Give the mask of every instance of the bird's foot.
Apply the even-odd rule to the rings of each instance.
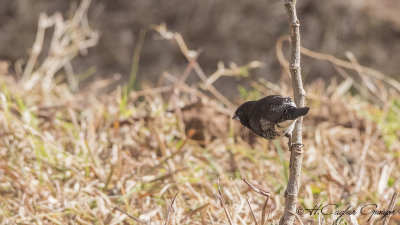
[[[288,145],[290,151],[291,149],[292,142],[291,141],[292,135],[288,133],[285,134],[285,135],[288,139]]]

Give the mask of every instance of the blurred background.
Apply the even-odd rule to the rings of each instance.
[[[187,0],[183,3],[179,0],[160,1],[156,0],[117,0],[113,1],[99,0],[91,4],[88,14],[90,26],[102,34],[97,46],[89,49],[88,55],[75,58],[72,62],[76,74],[83,73],[91,67],[96,69],[96,76],[89,79],[111,76],[116,73],[120,73],[126,82],[131,71],[133,55],[138,42],[140,30],[147,30],[141,54],[137,76],[140,83],[148,83],[151,87],[157,81],[163,71],[168,70],[172,75],[180,74],[187,65],[187,61],[175,43],[161,38],[150,26],[165,23],[170,30],[181,33],[190,49],[200,50],[199,63],[208,75],[217,70],[217,63],[221,61],[227,64],[231,62],[242,65],[254,60],[258,60],[264,63],[264,67],[251,71],[250,78],[261,77],[274,82],[280,77],[281,71],[275,52],[276,41],[282,35],[288,34],[288,28],[284,9],[281,1],[261,0],[239,0],[235,1],[225,0]],[[346,51],[351,51],[361,64],[378,70],[398,80],[400,76],[398,69],[398,60],[400,56],[400,2],[396,0],[385,0],[381,1],[363,0],[345,1],[347,0],[325,1],[301,0],[298,4],[298,11],[301,24],[302,45],[309,49],[343,58]],[[41,11],[51,15],[57,11],[62,12],[64,18],[69,18],[78,5],[79,1],[51,0],[53,1],[37,0],[33,2],[24,0],[0,0],[0,59],[15,62],[21,59],[26,62],[37,32],[37,22]],[[304,81],[308,83],[318,78],[330,78],[338,74],[329,63],[316,61],[304,56],[302,63]],[[220,78],[215,85],[223,94],[231,97],[238,93],[237,88],[230,87],[244,81],[228,78]],[[192,75],[188,82],[192,82],[197,77]]]
[[[289,152],[286,139],[270,141],[258,137],[231,118],[239,103],[273,94],[292,95],[288,61],[289,45],[287,38],[289,31],[283,1],[253,0],[118,0],[76,1],[54,0],[0,0],[0,224],[227,224],[226,214],[230,213],[234,224],[254,224],[254,219],[265,215],[269,224],[277,224],[283,212],[284,196],[289,176]],[[400,111],[400,75],[399,71],[400,47],[400,0],[343,0],[327,1],[299,0],[297,7],[301,24],[302,72],[307,105],[312,110],[304,117],[303,130],[304,149],[298,206],[311,209],[318,203],[337,203],[342,206],[356,206],[377,203],[379,210],[386,209],[391,199],[396,199],[400,185]],[[243,178],[271,193],[267,200],[250,189]],[[371,222],[368,216],[358,214],[356,219],[362,224],[381,224],[380,216],[374,216]],[[318,216],[304,215],[301,219],[304,224],[317,224]],[[392,215],[390,224],[400,224],[400,215]],[[224,197],[226,201],[227,211],[220,204]],[[396,201],[396,211],[400,213],[400,202]],[[252,216],[251,206],[257,216]],[[327,221],[336,220],[332,215]]]

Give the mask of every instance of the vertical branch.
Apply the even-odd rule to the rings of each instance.
[[[296,206],[298,198],[298,192],[300,184],[300,178],[303,154],[302,133],[302,126],[303,118],[301,117],[297,119],[295,127],[292,134],[290,161],[290,173],[286,192],[285,193],[285,208],[279,224],[282,225],[293,225],[296,213]],[[291,54],[289,68],[291,73],[295,102],[298,107],[304,107],[305,103],[305,92],[303,88],[300,63],[300,50],[301,46],[300,41],[300,30],[299,32],[300,24],[296,12],[296,0],[284,0],[284,4],[286,9],[290,29],[291,47]]]

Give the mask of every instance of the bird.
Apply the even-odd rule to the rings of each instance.
[[[271,95],[255,101],[248,101],[239,106],[235,112],[232,118],[239,121],[243,125],[259,136],[268,140],[274,140],[286,136],[289,140],[289,148],[291,145],[291,137],[297,118],[306,115],[309,111],[310,107],[296,107],[296,104],[292,101],[290,97],[283,97],[280,95]]]

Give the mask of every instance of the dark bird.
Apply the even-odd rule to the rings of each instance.
[[[291,135],[297,118],[305,115],[309,112],[309,107],[301,107],[297,108],[295,104],[290,97],[283,97],[279,95],[272,95],[263,98],[257,101],[249,101],[244,103],[237,109],[232,118],[240,121],[242,125],[243,125],[251,130],[256,134],[268,140],[273,140],[285,136],[289,138],[289,147],[291,144]]]

